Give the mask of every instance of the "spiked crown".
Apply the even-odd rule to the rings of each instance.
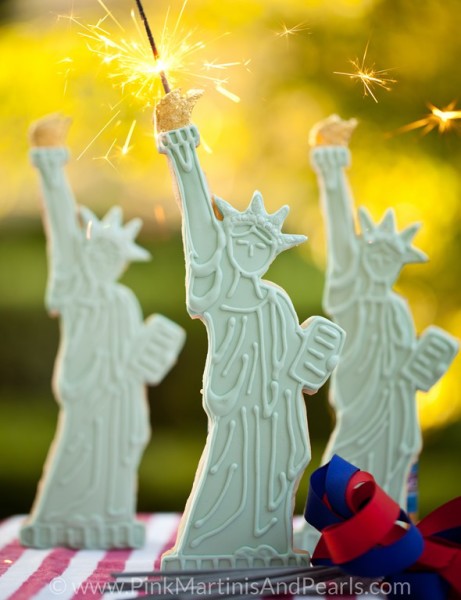
[[[265,208],[263,198],[260,192],[255,191],[251,201],[247,209],[241,212],[237,210],[221,198],[215,197],[214,200],[226,223],[230,225],[245,225],[254,226],[266,231],[275,244],[277,252],[281,252],[285,250],[298,245],[307,240],[307,237],[303,235],[293,235],[281,233],[282,226],[289,212],[289,208],[286,204],[273,214],[269,214]]]
[[[122,209],[117,206],[111,208],[100,221],[91,210],[84,206],[79,206],[80,216],[82,220],[86,238],[88,240],[106,239],[111,241],[119,247],[125,259],[131,261],[144,261],[149,260],[150,256],[149,252],[137,245],[134,241],[142,225],[141,219],[136,218],[131,220],[124,225],[122,224],[123,216]]]
[[[427,254],[412,246],[411,242],[420,228],[421,223],[415,223],[400,232],[396,230],[395,211],[390,207],[384,214],[383,218],[380,223],[376,224],[373,222],[369,213],[365,207],[358,208],[358,216],[364,241],[370,244],[377,241],[386,241],[394,246],[401,254],[403,263],[413,263],[424,262],[428,260]]]

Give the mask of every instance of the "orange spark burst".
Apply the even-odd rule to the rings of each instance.
[[[431,112],[421,119],[408,124],[398,129],[395,133],[403,133],[417,129],[422,129],[422,134],[425,135],[436,128],[440,134],[455,129],[460,129],[460,124],[455,122],[461,119],[461,110],[455,110],[456,101],[452,101],[451,103],[441,110],[429,102],[427,105]]]
[[[390,91],[391,87],[397,80],[387,77],[389,69],[385,69],[379,70],[375,69],[374,63],[370,66],[365,65],[368,49],[368,43],[361,60],[357,59],[348,61],[355,67],[355,72],[351,73],[347,72],[333,72],[336,74],[346,76],[353,80],[362,82],[363,88],[363,92],[364,96],[371,96],[376,103],[378,102],[377,98],[374,92],[374,87],[379,87],[387,91]]]

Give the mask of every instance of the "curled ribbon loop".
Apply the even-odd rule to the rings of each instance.
[[[350,574],[365,577],[385,577],[390,582],[407,582],[411,590],[411,597],[423,600],[443,600],[451,592],[450,598],[461,600],[461,497],[455,499],[439,508],[422,520],[416,527],[408,516],[377,484],[371,474],[361,471],[335,454],[330,462],[317,470],[311,476],[309,493],[305,511],[305,519],[323,534],[312,557],[313,564],[329,564],[338,565]]]

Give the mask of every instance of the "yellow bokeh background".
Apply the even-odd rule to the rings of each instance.
[[[194,116],[209,152],[203,154],[203,162],[213,190],[243,207],[258,186],[271,210],[286,202],[292,207],[287,229],[310,236],[303,256],[323,268],[325,264],[324,235],[315,178],[309,167],[307,137],[312,124],[334,112],[361,122],[352,142],[353,162],[350,177],[357,203],[366,205],[377,220],[388,206],[395,206],[400,229],[417,220],[424,224],[414,243],[432,258],[428,265],[406,267],[397,287],[410,302],[418,332],[433,323],[461,338],[460,286],[458,282],[460,239],[460,174],[461,142],[456,127],[442,135],[435,130],[423,137],[420,131],[398,134],[397,129],[428,114],[427,101],[442,108],[458,96],[461,79],[455,58],[461,51],[459,37],[460,11],[456,0],[413,2],[376,0],[308,1],[303,0],[233,1],[190,0],[185,8],[177,36],[189,32],[192,40],[204,40],[205,48],[191,57],[190,73],[177,74],[177,84],[192,88],[203,83],[197,75],[202,61],[243,62],[223,72],[227,88],[241,98],[236,104],[219,94],[211,83]],[[179,224],[165,163],[156,153],[151,123],[153,109],[132,96],[133,89],[116,87],[109,76],[112,65],[105,65],[88,46],[84,26],[96,23],[105,14],[100,2],[9,2],[10,13],[1,26],[0,113],[3,131],[0,140],[0,218],[3,227],[18,219],[38,216],[35,175],[28,166],[26,132],[31,121],[55,110],[73,116],[74,123],[68,139],[75,159],[97,134],[97,139],[69,169],[77,196],[101,211],[118,202],[129,215],[143,215],[148,227],[176,230]],[[423,428],[437,428],[461,416],[460,357],[432,392],[418,397]],[[364,95],[360,83],[333,73],[353,69],[348,60],[361,57],[369,42],[367,64],[392,69],[388,74],[397,80],[390,91],[375,89],[379,103]],[[137,37],[130,14],[135,5],[128,0],[112,2],[105,2],[126,31],[121,33],[110,18],[103,23],[114,39]],[[167,13],[172,28],[182,4],[144,1],[154,31],[160,31]],[[120,153],[134,119],[135,123],[127,155]]]

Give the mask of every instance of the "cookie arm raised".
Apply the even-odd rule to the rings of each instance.
[[[179,129],[160,133],[157,138],[159,152],[167,155],[176,187],[177,196],[183,216],[185,251],[194,261],[200,264],[208,262],[212,256],[216,247],[218,235],[217,228],[217,219],[214,213],[211,197],[205,177],[200,165],[199,159],[196,151],[200,138],[197,128],[193,124]]]
[[[49,290],[53,289],[53,284],[58,278],[60,273],[64,273],[69,270],[74,261],[75,239],[80,233],[80,226],[78,222],[76,202],[63,167],[69,160],[69,151],[65,145],[64,138],[71,120],[55,115],[42,118],[34,124],[30,131],[30,156],[32,164],[37,168],[40,174],[44,209],[44,218],[49,250],[50,272]],[[48,298],[49,303],[53,304],[52,300]]]
[[[224,235],[214,211],[211,195],[199,161],[196,149],[200,141],[199,133],[196,127],[190,124],[190,112],[199,94],[182,95],[175,89],[158,104],[156,111],[157,143],[159,152],[167,155],[172,173],[183,218],[183,235],[188,283],[188,310],[193,315],[199,314],[216,299],[219,283],[214,276],[219,270],[219,263],[224,244]],[[201,284],[196,286],[200,278]]]
[[[350,165],[350,153],[346,144],[356,124],[356,120],[343,121],[334,115],[315,126],[311,133],[311,161],[319,181],[322,207],[326,223],[328,255],[328,268],[331,275],[342,275],[352,263],[357,254],[357,242],[353,216],[354,212],[353,201],[345,170]]]

